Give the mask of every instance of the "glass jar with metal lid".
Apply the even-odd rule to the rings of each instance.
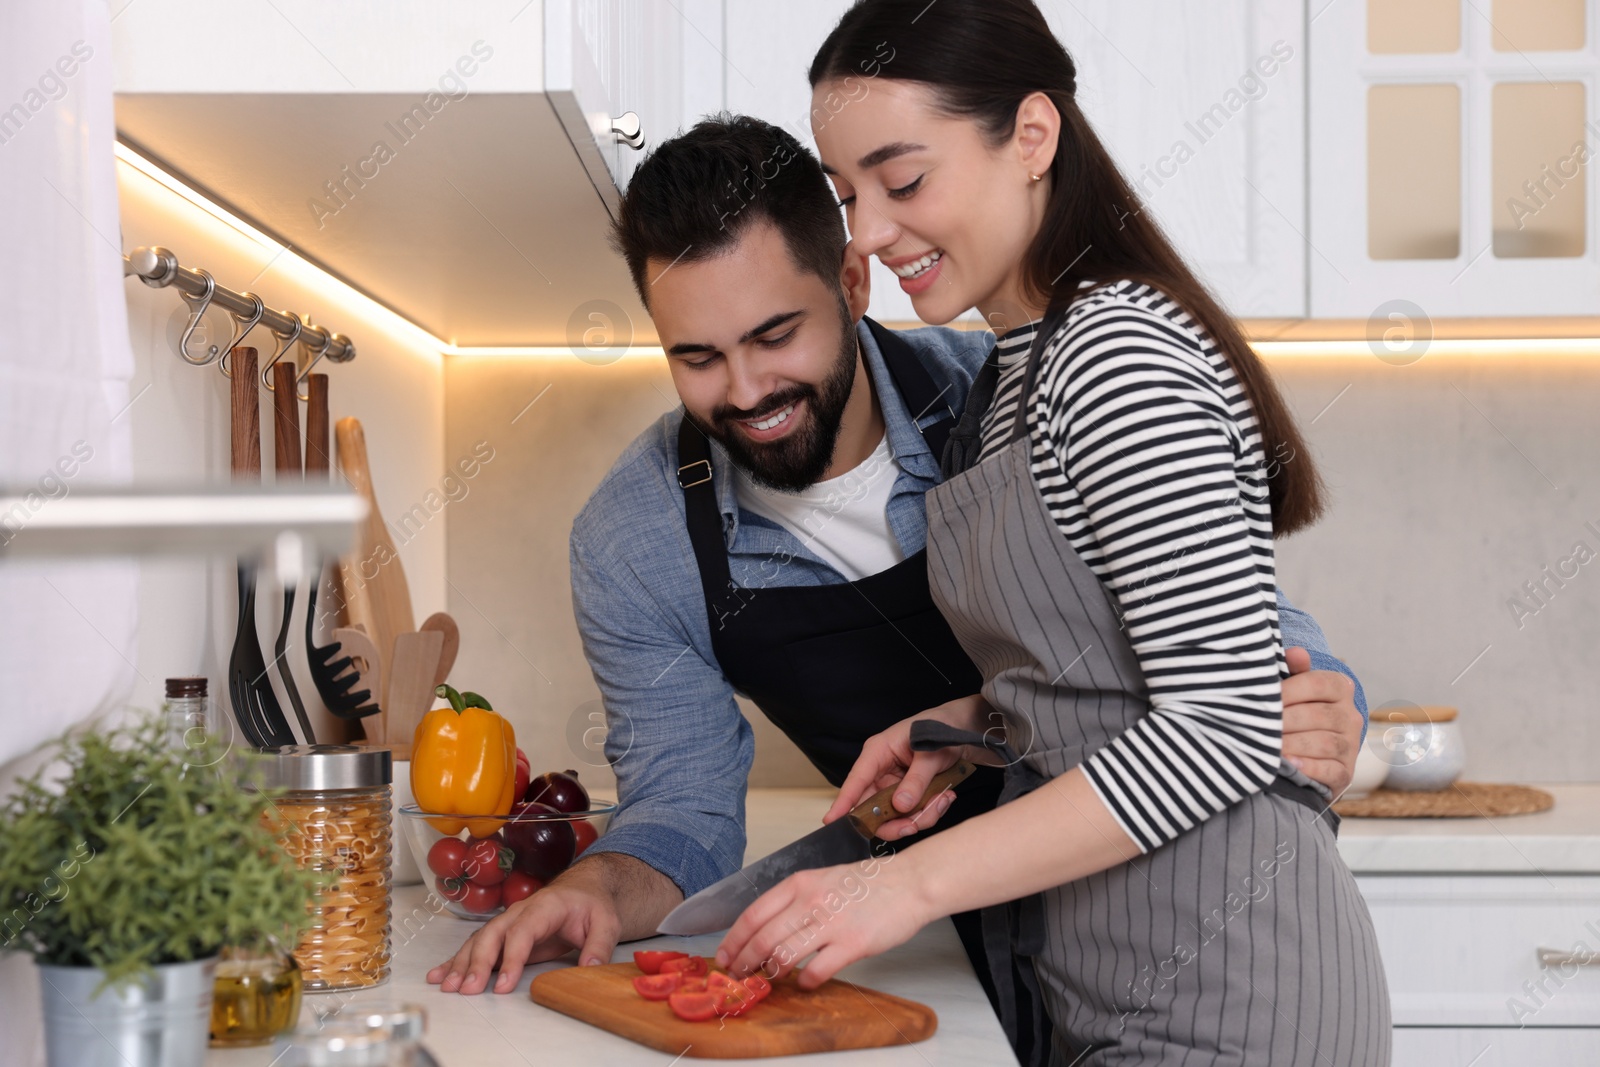
[[[288,746],[262,753],[262,786],[285,791],[264,816],[282,844],[302,868],[329,873],[330,881],[321,891],[314,906],[316,926],[303,937],[293,953],[302,970],[307,993],[375,986],[388,978],[390,964],[391,856],[391,754],[388,749],[346,745]]]

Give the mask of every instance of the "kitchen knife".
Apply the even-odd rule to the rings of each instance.
[[[698,892],[671,911],[657,929],[661,935],[695,935],[727,929],[749,905],[770,888],[797,871],[868,859],[872,855],[871,842],[881,824],[906,815],[895,810],[891,802],[898,782],[867,798],[847,815]],[[961,761],[933,778],[914,812],[920,812],[935,798],[970,775],[975,768],[969,762]]]

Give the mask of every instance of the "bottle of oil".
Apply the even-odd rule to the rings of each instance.
[[[253,950],[226,948],[221,954],[216,973],[210,1031],[212,1047],[239,1047],[268,1044],[277,1035],[293,1028],[299,1017],[302,989],[302,976],[299,966],[290,954],[271,950]]]

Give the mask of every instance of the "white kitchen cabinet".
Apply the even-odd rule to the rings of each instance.
[[[1078,100],[1120,165],[1179,248],[1237,316],[1296,317],[1306,314],[1304,107],[1305,58],[1303,6],[1278,0],[1210,0],[1165,4],[1159,18],[1146,6],[1108,0],[1041,0],[1041,8],[1078,65]],[[811,147],[807,73],[814,52],[850,2],[827,0],[800,5],[778,0],[739,0],[727,3],[727,106],[783,125]],[[882,320],[913,320],[911,304],[890,272],[875,264],[871,313]]]
[[[1454,1027],[1551,1027],[1600,1026],[1600,876],[1538,875],[1362,876],[1359,883],[1373,919],[1385,965],[1396,1026]],[[1568,954],[1570,961],[1550,964],[1541,962],[1540,951]],[[1594,954],[1591,965],[1576,962]]]
[[[1533,1065],[1575,1065],[1600,1063],[1600,1029],[1516,1029],[1494,1028],[1469,1029],[1395,1028],[1390,1067],[1529,1067]]]
[[[419,0],[213,4],[195,0],[136,0],[123,6],[113,22],[118,135],[169,171],[450,345],[566,345],[589,329],[597,304],[633,322],[633,336],[649,339],[650,325],[606,236],[620,192],[643,153],[618,144],[611,127],[625,111],[637,114],[646,147],[679,130],[689,105],[705,111],[720,102],[720,54],[695,27],[720,27],[721,0],[490,0],[462,6]]]
[[[1531,815],[1477,819],[1344,819],[1339,836],[1340,853],[1356,876],[1375,929],[1389,989],[1394,1025],[1394,1067],[1517,1067],[1539,1063],[1600,1063],[1600,784],[1542,785],[1556,800],[1551,810]]]
[[[1600,313],[1600,276],[1591,154],[1596,148],[1596,57],[1593,0],[1544,0],[1540,3],[1478,0],[1320,0],[1310,26],[1310,312],[1317,317],[1368,318],[1384,303],[1402,298],[1414,305],[1407,316],[1578,315]]]

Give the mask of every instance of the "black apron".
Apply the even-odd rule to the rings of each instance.
[[[704,589],[713,649],[726,678],[788,736],[834,787],[842,784],[868,738],[913,715],[980,690],[983,679],[930,598],[925,549],[886,570],[854,582],[816,586],[740,588],[732,582],[722,519],[712,477],[711,451],[704,435],[685,417],[679,429],[679,482],[684,494],[688,528]],[[957,416],[909,344],[874,321],[866,319],[894,383],[914,420],[942,407],[947,417],[921,430],[937,463]],[[1000,769],[981,767],[959,788],[953,806],[934,827],[909,839],[907,844],[995,807],[1004,780]],[[951,917],[992,1005],[995,997],[976,911]]]

